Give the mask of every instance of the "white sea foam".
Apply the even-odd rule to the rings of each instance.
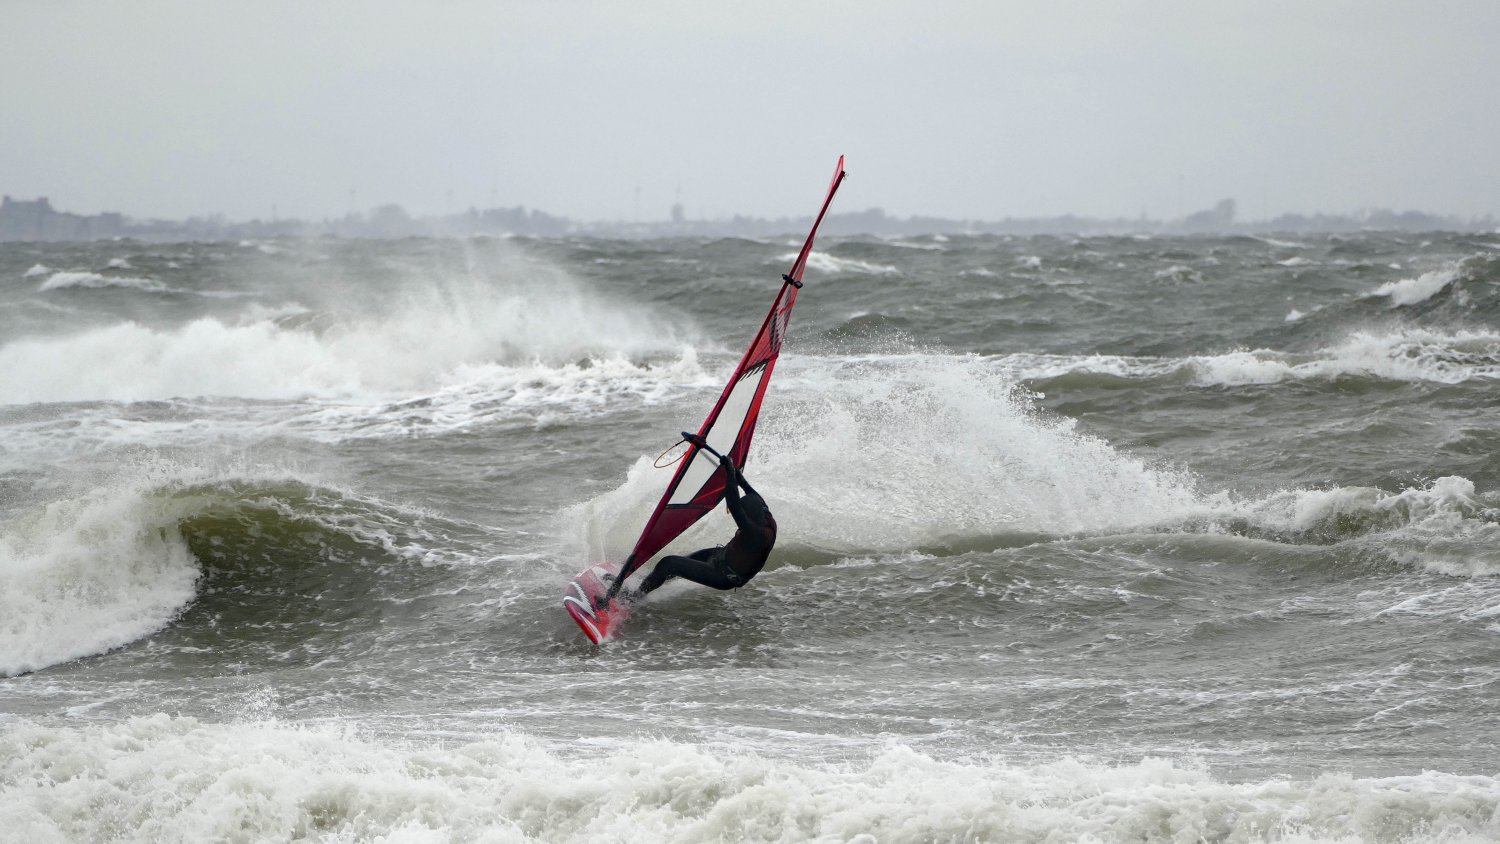
[[[100,653],[149,635],[165,626],[192,598],[199,570],[176,526],[188,505],[157,494],[157,483],[147,478],[138,482],[112,485],[23,514],[0,528],[0,677],[33,670],[70,659]]]
[[[1155,280],[1166,281],[1196,283],[1201,283],[1204,279],[1202,275],[1198,270],[1183,265],[1174,265],[1153,273]]]
[[[809,255],[807,263],[808,268],[820,272],[834,274],[853,273],[857,274],[880,275],[899,274],[900,270],[895,265],[881,265],[855,259],[836,257],[823,252],[815,251]],[[785,263],[794,262],[798,256],[796,252],[780,255],[777,261]]]
[[[1472,480],[1451,476],[1437,479],[1427,486],[1408,488],[1396,493],[1366,487],[1341,487],[1325,490],[1296,490],[1283,492],[1246,505],[1243,512],[1265,530],[1319,536],[1334,530],[1336,540],[1364,543],[1401,563],[1452,576],[1489,576],[1500,574],[1500,518],[1480,500]],[[1341,525],[1347,536],[1337,534]]]
[[[1389,296],[1393,307],[1407,306],[1426,301],[1459,279],[1461,274],[1457,265],[1425,273],[1413,279],[1404,279],[1383,284],[1367,295],[1371,297]]]
[[[848,358],[783,356],[774,398],[767,401],[748,472],[778,517],[785,535],[812,547],[841,553],[906,549],[963,537],[1016,532],[1076,533],[1150,524],[1182,517],[1204,508],[1187,476],[1153,467],[1075,430],[1073,420],[1042,417],[1007,376],[979,357],[918,354]],[[640,457],[620,487],[570,511],[562,521],[573,534],[575,560],[622,557],[672,473],[652,469],[652,454]],[[720,543],[730,524],[717,512],[673,547]]]
[[[492,364],[524,365],[537,362],[560,366],[595,357],[681,356],[692,334],[668,323],[649,310],[616,302],[558,277],[523,283],[511,288],[464,280],[428,286],[371,305],[372,313],[358,314],[338,305],[321,320],[286,321],[249,314],[240,322],[205,317],[169,329],[124,322],[68,335],[17,340],[0,347],[0,403],[99,400],[127,401],[192,396],[389,400],[471,380],[470,370]]]
[[[420,435],[457,431],[488,424],[518,422],[540,427],[565,419],[594,416],[619,410],[621,403],[648,405],[664,403],[684,393],[717,386],[719,382],[699,365],[696,351],[688,347],[678,359],[643,365],[619,356],[553,366],[543,364],[459,366],[447,377],[450,382],[437,392],[417,399],[378,405],[333,402],[276,424],[279,429],[328,441]]]
[[[5,434],[10,450],[0,449],[0,470],[11,464],[23,469],[44,455],[49,459],[89,458],[105,449],[253,445],[274,434],[328,443],[444,434],[496,425],[542,428],[619,411],[624,407],[660,405],[687,394],[718,388],[721,374],[704,370],[691,347],[678,358],[642,364],[617,356],[555,366],[542,364],[460,366],[446,376],[449,382],[433,393],[389,401],[326,399],[292,404],[213,399],[175,400],[161,412],[130,413],[113,404],[74,407],[68,413],[69,425],[59,427],[52,416],[7,424]]]
[[[1260,531],[1318,543],[1357,543],[1374,554],[1414,567],[1455,576],[1500,575],[1500,546],[1500,519],[1466,478],[1447,478],[1396,493],[1359,487],[1285,491],[1255,501],[1201,491],[1191,475],[1151,465],[1074,430],[1071,421],[1039,416],[990,361],[972,357],[911,354],[857,358],[783,358],[775,400],[766,406],[748,472],[779,517],[788,541],[833,553],[897,552],[953,540],[1014,532],[1071,535],[1246,520]],[[560,521],[567,559],[619,558],[624,554],[672,473],[653,469],[650,454],[638,459],[619,488],[569,510]],[[727,517],[716,511],[673,544],[676,551],[716,544],[733,529]]]
[[[156,293],[171,292],[172,288],[164,283],[154,279],[103,275],[97,273],[82,271],[55,272],[38,287],[39,291],[49,291],[72,288],[124,288]]]
[[[22,722],[0,734],[0,822],[15,840],[49,844],[84,840],[155,841],[239,840],[568,842],[611,841],[695,842],[1168,841],[1422,842],[1476,844],[1500,837],[1500,780],[1429,771],[1410,776],[1364,778],[1330,773],[1313,779],[1236,782],[1220,779],[1201,766],[1159,758],[1112,764],[1070,759],[1028,764],[942,761],[898,745],[854,763],[778,759],[657,740],[624,741],[611,746],[553,747],[514,732],[455,746],[378,742],[343,729],[260,722],[220,724],[156,715],[108,725],[50,726]]]
[[[28,269],[23,275],[24,278],[33,278],[52,273],[52,269],[40,263],[37,263]]]
[[[1192,383],[1203,386],[1238,386],[1358,376],[1417,382],[1459,383],[1473,379],[1500,379],[1500,332],[1482,330],[1436,331],[1419,328],[1403,328],[1384,332],[1356,331],[1338,344],[1310,353],[1291,353],[1267,350],[1227,352],[1223,354],[1168,358],[1109,356],[1011,355],[995,359],[1024,379],[1043,379],[1078,373],[1104,374],[1124,378],[1156,378],[1186,376]]]
[[[984,359],[970,356],[916,355],[844,360],[831,367],[790,366],[792,392],[769,415],[759,436],[766,447],[765,473],[802,480],[788,523],[794,535],[813,537],[812,543],[840,550],[905,549],[958,537],[1032,531],[1065,534],[1152,523],[1201,507],[1190,477],[1147,465],[1096,438],[1077,433],[1074,420],[1041,416],[1008,374],[995,371]]]

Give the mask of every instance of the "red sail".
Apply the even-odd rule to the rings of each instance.
[[[816,233],[845,175],[844,159],[841,155],[825,199],[794,265],[786,277],[763,323],[718,400],[697,433],[714,449],[733,458],[737,465],[745,465],[764,395],[776,362]],[[720,502],[725,491],[723,473],[718,470],[718,461],[698,447],[690,445],[668,487],[622,567],[622,581]]]

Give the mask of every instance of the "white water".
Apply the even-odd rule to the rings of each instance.
[[[1425,273],[1416,278],[1399,280],[1382,284],[1369,295],[1376,297],[1385,296],[1390,298],[1393,307],[1406,306],[1426,301],[1462,277],[1459,269],[1456,265]]]
[[[1042,379],[1077,373],[1105,374],[1123,378],[1185,377],[1198,386],[1238,386],[1354,376],[1413,382],[1458,383],[1473,379],[1500,379],[1500,333],[1486,330],[1460,330],[1445,332],[1412,327],[1378,332],[1357,330],[1339,343],[1307,354],[1266,350],[1240,351],[1175,358],[1158,358],[1107,356],[1009,355],[997,360],[1023,379]]]
[[[669,323],[642,306],[625,305],[560,277],[544,286],[522,283],[514,288],[466,279],[412,289],[373,306],[355,301],[315,316],[297,319],[250,311],[238,322],[205,316],[169,329],[124,322],[66,335],[12,340],[0,346],[0,404],[94,400],[131,401],[204,396],[228,396],[259,399],[387,399],[429,392],[433,387],[473,383],[475,369],[493,366],[569,365],[597,356],[629,359],[665,355],[681,357],[695,335],[692,327]]]
[[[200,572],[177,527],[192,505],[165,496],[157,478],[145,477],[102,486],[78,497],[64,499],[15,517],[0,530],[0,676],[13,675],[121,646],[163,629],[191,599]]]
[[[1151,466],[1075,429],[1072,421],[1039,416],[1026,396],[977,357],[913,354],[887,357],[840,359],[786,355],[777,370],[777,396],[766,404],[746,472],[772,508],[789,542],[836,553],[895,551],[958,539],[1021,532],[1068,534],[1142,526],[1185,517],[1206,508],[1188,474]],[[653,454],[639,458],[619,488],[568,511],[562,522],[572,528],[577,559],[622,557],[672,475],[652,467]],[[677,541],[674,550],[721,543],[731,524],[716,514]],[[682,418],[682,428],[693,427],[697,420]]]
[[[1044,764],[938,761],[896,744],[863,760],[839,763],[773,758],[667,741],[551,746],[503,729],[485,740],[453,744],[371,739],[337,727],[284,726],[274,721],[210,724],[163,714],[105,725],[47,727],[13,721],[0,738],[0,825],[18,842],[263,840],[432,842],[741,841],[747,842],[1116,841],[1138,840],[1339,842],[1393,840],[1477,844],[1500,836],[1500,783],[1491,777],[1430,773],[1368,780],[1330,773],[1311,780],[1227,782],[1190,763],[1149,758],[1127,765],[1068,758]]]
[[[39,291],[52,291],[73,288],[88,288],[93,289],[114,287],[139,290],[145,292],[159,293],[172,292],[172,288],[162,282],[153,279],[117,276],[107,276],[96,273],[83,271],[55,272],[38,287]],[[26,275],[31,276],[38,267],[34,267]],[[128,264],[121,267],[128,268]],[[116,266],[112,261],[111,266]]]

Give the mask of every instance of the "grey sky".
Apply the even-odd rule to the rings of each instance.
[[[46,194],[63,210],[174,217],[221,212],[235,219],[280,215],[318,218],[394,201],[424,215],[474,206],[523,205],[583,219],[661,219],[679,194],[690,216],[806,214],[817,200],[838,154],[847,153],[851,175],[840,207],[987,219],[1060,214],[1173,217],[1232,195],[1247,219],[1288,211],[1351,211],[1373,205],[1469,215],[1500,212],[1500,48],[1500,2],[1342,0],[967,2],[589,2],[248,2],[0,0],[0,191],[24,198]]]

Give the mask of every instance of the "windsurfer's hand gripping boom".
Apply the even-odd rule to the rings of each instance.
[[[735,509],[734,505],[738,500],[737,487],[743,487],[747,492],[756,492],[748,483],[731,458],[720,453],[707,443],[703,437],[687,432],[681,432],[682,440],[692,445],[702,449],[719,459],[720,464],[726,474],[726,500],[731,501],[731,514]],[[737,523],[741,521],[737,515]]]
[[[725,474],[724,500],[737,525],[737,532],[726,545],[703,549],[687,556],[672,555],[662,558],[641,585],[639,594],[644,595],[654,590],[671,578],[678,577],[721,590],[733,589],[744,585],[761,570],[775,543],[776,523],[764,501],[744,479],[731,458],[716,451],[700,437],[684,432],[683,440],[718,457]],[[739,488],[744,488],[747,495],[741,496]]]

